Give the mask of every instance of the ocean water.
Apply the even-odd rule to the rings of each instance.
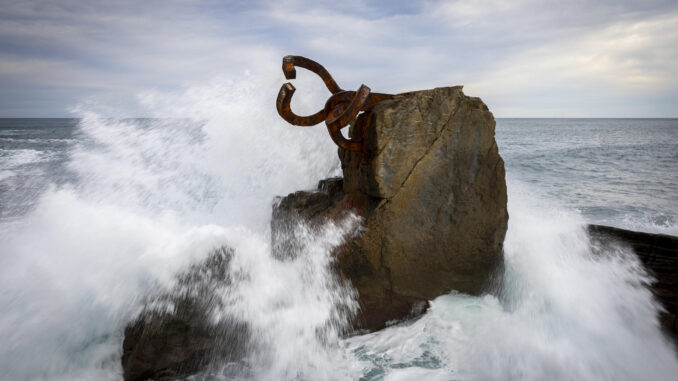
[[[296,128],[285,124],[275,113],[272,98],[260,94],[274,94],[278,80],[228,81],[175,94],[146,93],[139,102],[154,119],[114,119],[81,107],[73,119],[0,119],[0,338],[0,380],[121,380],[120,359],[123,327],[137,315],[145,297],[174,287],[177,274],[224,244],[235,250],[230,270],[240,280],[224,293],[229,311],[249,323],[253,345],[240,364],[215,363],[214,379],[299,380],[668,380],[678,375],[678,358],[673,344],[661,333],[657,317],[660,307],[646,287],[652,281],[631,253],[620,248],[595,257],[583,227],[590,222],[678,235],[678,119],[498,119],[495,135],[506,164],[510,220],[505,245],[506,272],[501,295],[470,296],[454,293],[436,298],[425,316],[368,335],[340,338],[346,318],[336,312],[356,310],[352,291],[334,280],[329,271],[331,249],[353,232],[357,221],[350,219],[314,233],[300,225],[298,232],[306,244],[295,260],[280,262],[271,256],[269,224],[272,198],[301,189],[312,189],[319,179],[340,174],[336,149],[323,128]]]
[[[50,184],[61,185],[66,183],[73,179],[72,173],[66,168],[70,147],[76,140],[78,119],[1,119],[0,124],[0,218],[5,222],[10,219],[22,216],[28,212],[39,197]]]
[[[678,235],[678,120],[674,119],[498,119],[496,137],[505,162],[509,178],[520,181],[549,199],[556,200],[563,206],[578,211],[588,222],[611,225],[635,230]]]

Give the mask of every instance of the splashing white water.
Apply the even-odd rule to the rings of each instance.
[[[317,293],[325,293],[328,300],[318,306],[306,300],[317,296],[300,293],[299,275],[306,272],[323,279],[330,245],[342,236],[344,227],[331,228],[316,245],[309,245],[311,263],[275,263],[270,254],[268,225],[274,196],[314,187],[318,180],[337,171],[336,148],[322,129],[303,130],[288,127],[274,112],[275,83],[248,78],[243,81],[192,89],[183,94],[160,99],[158,94],[146,94],[142,100],[151,114],[163,115],[164,120],[119,120],[104,118],[90,111],[79,111],[83,118],[79,126],[80,142],[71,152],[70,168],[78,175],[79,183],[45,191],[32,212],[18,224],[2,230],[0,265],[0,335],[5,343],[0,349],[0,379],[25,380],[47,379],[54,380],[121,379],[119,360],[123,328],[139,309],[141,299],[158,287],[169,288],[180,270],[205,258],[212,249],[224,245],[236,248],[236,264],[250,275],[250,281],[240,286],[247,304],[241,307],[243,313],[267,312],[261,303],[280,304],[275,295],[297,301],[283,304],[313,331],[314,319],[322,319],[322,308],[330,315],[331,290],[311,282]],[[277,281],[282,288],[278,293],[266,296]],[[284,340],[291,345],[295,339],[288,333]],[[173,108],[161,103],[177,101]],[[297,338],[307,344],[309,337]]]
[[[337,307],[355,308],[350,291],[333,281],[328,268],[331,248],[352,230],[353,220],[337,226],[329,225],[318,234],[299,228],[307,243],[304,254],[291,261],[276,261],[271,254],[269,225],[272,197],[313,187],[319,179],[338,173],[337,151],[322,127],[307,129],[288,127],[275,113],[273,105],[279,80],[250,76],[241,81],[226,81],[176,94],[148,93],[141,99],[149,114],[164,120],[112,120],[82,109],[81,142],[72,150],[70,167],[78,175],[79,183],[47,190],[20,224],[2,230],[0,264],[0,380],[119,380],[122,376],[119,362],[123,328],[139,309],[142,298],[160,287],[170,288],[178,272],[203,259],[215,248],[226,244],[236,250],[230,271],[242,275],[229,294],[236,301],[231,312],[249,323],[261,349],[250,356],[250,378],[275,380],[326,379],[404,380],[409,379],[611,379],[668,379],[678,373],[678,362],[672,347],[660,333],[656,316],[657,307],[645,285],[649,281],[631,254],[621,251],[594,256],[580,218],[549,200],[541,201],[519,183],[509,183],[509,229],[505,245],[507,269],[502,297],[450,294],[433,301],[431,310],[422,319],[368,335],[340,340],[341,322]],[[319,334],[329,321],[337,324]]]
[[[349,340],[346,348],[358,356],[376,376],[372,379],[402,380],[420,377],[433,380],[465,379],[476,380],[524,379],[533,380],[667,380],[678,374],[678,361],[673,347],[661,333],[656,315],[658,308],[646,286],[650,279],[645,273],[633,253],[623,250],[594,254],[580,217],[549,201],[541,199],[522,184],[509,181],[509,205],[510,221],[505,244],[506,271],[502,295],[498,298],[493,296],[473,297],[453,293],[434,300],[430,311],[416,322]]]

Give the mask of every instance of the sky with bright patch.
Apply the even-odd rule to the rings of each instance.
[[[157,1],[62,1],[0,0],[0,117],[69,117],[77,106],[87,102],[116,104],[117,116],[144,116],[127,101],[146,91],[178,91],[224,78],[273,73],[281,78],[271,91],[273,100],[284,80],[280,67],[280,57],[290,54],[307,56],[323,64],[344,89],[355,89],[363,82],[376,91],[389,93],[461,84],[468,95],[481,97],[497,117],[678,117],[678,1],[579,0],[575,1],[498,0],[395,1],[195,1],[179,0]]]

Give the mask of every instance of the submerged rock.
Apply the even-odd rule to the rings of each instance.
[[[338,271],[357,289],[360,312],[354,324],[357,329],[379,330],[388,324],[421,313],[431,299],[453,290],[476,295],[491,287],[493,276],[503,270],[502,246],[508,220],[504,165],[494,138],[495,120],[482,100],[464,95],[461,87],[449,87],[401,94],[380,103],[369,112],[360,115],[351,128],[351,137],[365,140],[365,152],[339,150],[344,178],[321,180],[318,192],[297,192],[280,199],[274,206],[272,225],[274,247],[282,257],[295,238],[280,233],[292,221],[301,218],[317,224],[329,219],[337,219],[352,211],[363,217],[363,233],[336,250]]]

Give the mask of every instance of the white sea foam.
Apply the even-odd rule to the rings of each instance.
[[[0,285],[0,336],[5,344],[0,349],[0,379],[27,380],[39,379],[64,380],[119,379],[122,330],[139,308],[139,300],[158,287],[169,287],[176,273],[204,257],[214,248],[223,244],[236,248],[236,264],[251,274],[251,281],[239,288],[251,305],[241,306],[242,313],[279,322],[270,348],[293,344],[299,329],[306,327],[308,333],[298,337],[305,344],[296,346],[318,353],[311,346],[319,320],[331,315],[336,301],[322,270],[328,262],[328,246],[342,235],[342,227],[331,228],[316,245],[309,245],[310,257],[302,261],[277,265],[270,255],[268,225],[273,197],[308,188],[337,170],[336,148],[321,128],[308,130],[289,126],[276,115],[269,94],[274,94],[279,83],[249,79],[192,89],[183,94],[167,96],[146,93],[143,100],[151,114],[188,117],[157,122],[113,120],[82,109],[79,131],[83,139],[71,150],[71,168],[79,179],[78,185],[47,189],[32,212],[19,222],[0,230]],[[282,350],[273,352],[279,372],[293,374],[299,350],[285,357]],[[315,277],[307,289],[298,276],[306,274]],[[252,319],[253,325],[263,338],[267,333]],[[326,295],[328,301],[317,304],[319,295]],[[37,151],[22,161],[39,158]],[[311,361],[307,369],[318,369]]]
[[[224,242],[226,230],[212,225],[193,227],[184,226],[171,214],[149,218],[118,207],[82,201],[73,190],[65,189],[47,193],[34,213],[18,229],[3,237],[1,314],[0,327],[5,345],[0,350],[0,365],[4,379],[24,380],[41,379],[114,379],[119,367],[115,358],[120,350],[122,322],[130,317],[136,307],[136,301],[151,284],[171,279],[173,271],[186,265],[206,250]]]
[[[0,181],[4,180],[11,177],[15,175],[15,172],[8,170],[4,170],[0,171]]]
[[[676,236],[678,236],[678,222],[675,217],[675,214],[662,214],[664,213],[652,214],[646,213],[640,216],[626,216],[621,220],[614,223],[608,223],[608,224],[631,230],[640,231],[658,234],[666,234]]]
[[[41,151],[30,149],[17,149],[13,150],[4,150],[3,155],[0,157],[3,167],[8,168],[14,168],[23,165],[37,162],[41,161],[45,159],[45,154]]]

